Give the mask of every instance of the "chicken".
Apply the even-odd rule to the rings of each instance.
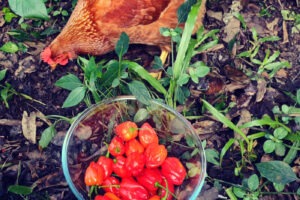
[[[177,11],[180,6],[186,0],[78,0],[77,4],[66,25],[61,32],[41,54],[41,59],[50,65],[53,71],[57,65],[66,65],[69,60],[76,58],[79,54],[100,55],[105,54],[113,50],[122,32],[125,32],[129,37],[131,43],[138,44],[154,45],[160,47],[164,51],[170,52],[170,39],[161,35],[160,30],[161,27],[174,28],[178,25]],[[196,27],[202,26],[202,20],[205,13],[205,4],[206,0],[202,0]]]

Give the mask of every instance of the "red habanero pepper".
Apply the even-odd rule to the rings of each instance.
[[[126,177],[130,177],[131,176],[131,172],[125,167],[126,159],[124,156],[117,156],[114,160],[113,168],[113,172],[118,176],[122,178]]]
[[[119,137],[115,136],[110,143],[108,147],[108,150],[110,154],[116,157],[124,154],[125,152],[125,148],[124,141]]]
[[[166,179],[167,178],[163,177],[163,180],[161,185],[165,188],[168,190],[166,190],[162,188],[159,189],[159,194],[162,199],[168,200],[172,200],[173,196],[171,195],[174,194],[175,189],[174,188],[174,184]]]
[[[100,156],[97,162],[97,164],[101,165],[103,167],[104,171],[104,179],[105,179],[111,175],[113,170],[112,169],[113,164],[113,160],[110,158],[104,156]]]
[[[128,141],[136,137],[137,137],[138,133],[138,128],[135,122],[127,121],[117,125],[114,130],[116,134],[117,135],[125,141]]]
[[[164,145],[159,145],[155,143],[152,143],[148,145],[144,153],[146,158],[146,167],[150,168],[154,168],[159,166],[163,163],[167,156],[167,151]]]
[[[111,176],[107,178],[103,181],[103,182],[101,186],[104,191],[107,192],[111,192],[117,195],[118,197],[119,195],[119,188],[120,182],[116,177],[112,176]]]
[[[144,151],[144,146],[136,139],[132,139],[125,143],[125,153],[128,157],[131,153],[136,152],[143,153]]]
[[[161,166],[161,172],[163,176],[164,176],[171,182],[175,185],[181,185],[183,182],[187,173],[186,170],[183,165],[178,158],[174,157],[167,157]]]
[[[94,200],[109,200],[111,199],[105,196],[99,195],[98,195],[96,196],[95,196]]]
[[[141,185],[135,181],[132,177],[128,178],[123,178],[120,185],[120,196],[122,199],[123,200],[148,200],[149,196],[149,194],[147,190]]]
[[[143,171],[145,164],[145,155],[142,153],[137,152],[133,152],[127,157],[126,161],[125,166],[128,171],[130,171],[133,176],[136,176]]]
[[[139,131],[138,136],[140,143],[146,148],[149,144],[154,143],[159,143],[159,140],[156,132],[149,123],[145,122],[141,127]]]
[[[156,187],[156,183],[161,184],[162,182],[162,176],[160,170],[157,168],[146,168],[135,178],[137,178],[137,182],[139,183],[147,189],[150,193],[155,192],[157,191],[158,187]]]
[[[104,179],[104,169],[99,165],[93,161],[89,164],[89,165],[85,172],[84,180],[86,185],[88,186],[101,185]]]

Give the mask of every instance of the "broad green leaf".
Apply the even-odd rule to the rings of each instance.
[[[5,77],[7,70],[8,69],[4,69],[0,71],[0,81],[2,81]]]
[[[123,32],[122,33],[116,45],[115,50],[116,54],[118,55],[119,59],[121,59],[123,55],[127,52],[129,45],[129,38],[127,34]]]
[[[129,83],[128,82],[129,89],[133,95],[137,98],[137,100],[147,105],[150,104],[151,98],[150,94],[148,90],[144,84],[143,83],[143,82],[135,80]]]
[[[237,197],[242,198],[246,195],[246,191],[241,188],[237,187],[233,187],[233,192]]]
[[[85,87],[78,87],[76,88],[70,92],[70,93],[67,98],[64,102],[62,108],[65,108],[74,106],[78,104],[84,99],[87,88]]]
[[[33,191],[32,187],[25,186],[21,185],[11,185],[8,187],[8,191],[19,195],[28,195],[32,193]]]
[[[286,151],[286,146],[285,148],[284,144],[280,143],[276,143],[275,146],[275,154],[279,156],[284,156]]]
[[[9,5],[12,11],[14,12],[18,15],[24,18],[37,18],[41,19],[48,20],[49,18],[45,4],[43,0],[8,0]]]
[[[250,176],[247,181],[248,188],[252,191],[255,191],[259,186],[259,179],[257,175],[255,174],[254,174]]]
[[[16,53],[19,49],[17,45],[18,44],[16,44],[12,42],[8,42],[4,44],[0,49],[2,51],[8,53]]]
[[[282,127],[279,127],[275,129],[273,135],[274,133],[274,135],[277,139],[281,139],[285,138],[288,134],[288,131]]]
[[[178,8],[177,13],[178,21],[179,23],[183,23],[186,22],[188,15],[190,11],[192,5],[193,5],[198,1],[196,0],[188,0],[186,1]]]
[[[284,190],[285,186],[286,185],[282,184],[273,183],[273,185],[276,191],[278,192],[282,192]]]
[[[149,117],[149,111],[148,113],[147,109],[143,108],[140,108],[136,113],[134,116],[134,122],[138,123],[139,122],[143,121]]]
[[[215,165],[219,166],[219,152],[217,150],[213,149],[205,149],[205,153],[207,162],[211,163]]]
[[[119,78],[115,78],[112,83],[111,86],[113,88],[115,88],[119,86],[120,84],[120,79]]]
[[[11,22],[13,18],[18,17],[13,13],[12,13],[10,9],[8,7],[4,7],[2,10],[3,14],[4,12],[4,16],[5,22],[11,23],[9,22]]]
[[[286,184],[296,180],[299,180],[295,174],[292,169],[287,163],[280,161],[271,161],[267,162],[257,163],[256,166],[261,175],[266,178],[271,182],[279,184]]]
[[[54,136],[56,135],[56,131],[54,125],[51,125],[42,132],[41,139],[39,141],[39,146],[42,148],[46,148],[49,144]]]
[[[272,153],[275,149],[275,143],[271,140],[266,140],[263,145],[263,149],[265,153]]]
[[[182,86],[186,84],[187,83],[188,83],[190,76],[189,75],[185,73],[186,74],[182,74],[182,77],[181,75],[177,81],[177,84],[180,86]]]
[[[67,74],[69,75],[66,75],[62,77],[58,80],[55,82],[55,86],[57,86],[71,91],[78,87],[82,87],[83,85],[80,79],[76,76],[72,74]]]

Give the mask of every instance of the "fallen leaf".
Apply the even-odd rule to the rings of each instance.
[[[241,126],[241,125],[251,121],[252,120],[251,118],[251,114],[248,110],[248,109],[245,108],[240,111],[240,118],[237,124],[237,126]],[[235,138],[241,140],[243,139],[240,134],[239,134],[235,132],[234,135]],[[249,131],[249,128],[245,128],[243,129],[242,130],[245,135],[247,135]],[[235,145],[240,145],[237,143],[235,143]]]
[[[35,42],[28,41],[24,42],[25,45],[29,47],[30,51],[27,52],[27,53],[35,56],[40,54],[42,52],[46,45],[44,43],[40,42]]]
[[[226,36],[226,37],[222,39],[227,43],[233,39],[240,31],[240,26],[241,24],[239,20],[233,17],[234,18],[231,18],[226,26],[225,25],[224,32]]]
[[[287,29],[287,26],[285,21],[283,21],[283,27],[282,25],[283,31],[283,40],[282,44],[288,43],[289,41],[289,37]]]
[[[223,16],[222,12],[217,12],[210,10],[208,10],[206,14],[207,14],[207,16],[215,19],[219,21],[222,21],[223,17]]]
[[[279,18],[275,18],[274,20],[269,23],[266,24],[266,25],[269,31],[270,30],[273,34],[271,35],[276,36],[278,35],[278,30]]]
[[[257,82],[257,91],[256,98],[256,102],[261,102],[263,99],[267,89],[266,88],[267,82],[263,79],[259,79]]]
[[[25,111],[23,112],[22,123],[22,129],[24,137],[31,142],[31,143],[36,144],[36,116],[35,112],[31,112],[29,116],[28,117],[28,113]]]
[[[29,74],[34,72],[36,71],[36,67],[37,65],[35,63],[36,60],[35,59],[33,56],[27,56],[27,57],[23,59],[19,62],[19,66],[17,70],[15,72],[15,76],[19,77],[20,78],[24,78],[25,76],[25,74]]]
[[[0,11],[0,27],[3,27],[5,23],[4,15],[2,11]]]
[[[87,125],[80,124],[75,131],[74,135],[75,134],[80,140],[86,140],[91,137],[91,136],[93,132],[91,127],[89,126],[85,126]]]
[[[3,126],[18,126],[22,124],[20,120],[5,119],[0,119],[0,125]]]

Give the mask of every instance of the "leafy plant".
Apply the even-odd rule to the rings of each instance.
[[[9,6],[13,12],[22,17],[23,18],[34,18],[48,20],[49,18],[44,1],[42,0],[25,0],[27,1],[19,0],[8,0]]]
[[[292,32],[293,34],[298,33],[300,32],[300,13],[295,13],[294,11],[286,10],[281,10],[281,14],[284,20],[289,21],[294,21],[294,26],[292,28]]]
[[[6,7],[3,7],[2,11],[4,15],[4,18],[5,22],[9,23],[13,20],[12,19],[17,17],[17,15],[16,15],[12,12],[11,12],[10,8]]]
[[[249,41],[252,45],[252,47],[247,51],[241,52],[243,53],[238,54],[238,57],[242,58],[244,57],[249,58],[252,63],[259,66],[258,69],[258,74],[260,74],[265,71],[269,72],[269,76],[272,78],[277,72],[279,70],[283,68],[287,68],[291,66],[290,65],[289,62],[285,61],[274,61],[279,57],[280,53],[279,51],[275,51],[272,55],[270,55],[271,51],[267,48],[265,56],[262,62],[261,60],[260,60],[256,58],[257,55],[260,49],[262,44],[266,42],[271,42],[278,41],[280,38],[276,36],[271,36],[260,38],[258,36],[256,29],[252,28],[251,31],[252,33],[252,37],[254,41]]]
[[[283,139],[288,135],[288,131],[282,127],[278,127],[273,131],[273,135],[271,134],[267,134],[264,136],[268,139],[264,142],[263,148],[266,153],[271,153],[275,151],[275,154],[279,156],[284,156],[286,151],[286,148],[283,143]]]

